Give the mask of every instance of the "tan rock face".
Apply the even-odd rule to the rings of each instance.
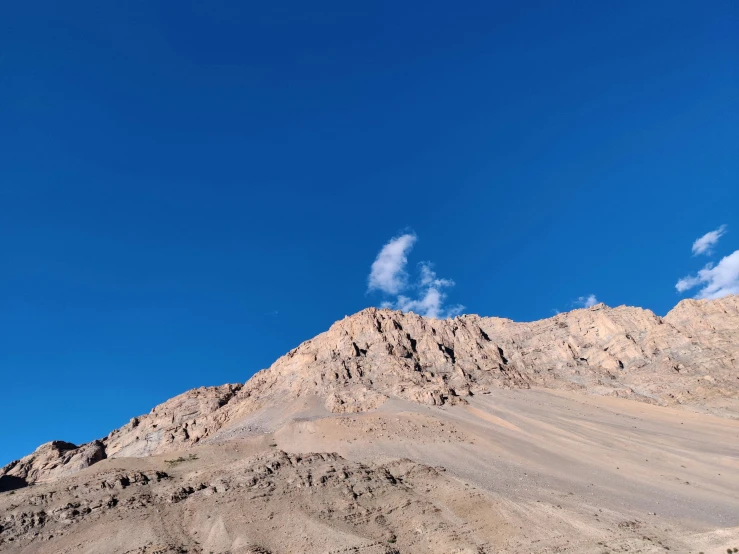
[[[195,444],[222,426],[227,415],[221,408],[230,402],[242,387],[239,383],[214,387],[203,387],[185,392],[154,408],[149,414],[133,418],[128,424],[112,432],[103,439],[107,455],[113,457],[138,457]]]
[[[236,397],[246,408],[310,394],[324,398],[326,407],[334,413],[363,411],[377,407],[389,396],[431,405],[463,402],[466,397],[496,388],[525,388],[536,386],[559,389],[579,389],[593,393],[622,396],[652,403],[698,405],[713,398],[736,398],[739,387],[739,298],[734,296],[712,301],[684,300],[663,319],[648,310],[628,307],[609,308],[602,304],[532,323],[517,323],[510,320],[469,315],[447,320],[426,319],[414,314],[370,308],[334,324],[328,331],[299,346],[248,382]]]
[[[82,469],[90,466],[106,457],[105,450],[103,443],[97,440],[78,447],[74,444],[61,441],[54,441],[42,445],[33,453],[4,467],[0,473],[0,492],[17,489],[36,482],[52,481],[76,473]]]
[[[518,369],[534,383],[548,388],[581,389],[592,393],[617,395],[658,404],[683,404],[700,406],[708,400],[727,398],[736,399],[739,388],[737,373],[739,366],[739,299],[735,296],[713,301],[684,300],[663,319],[647,310],[627,307],[609,308],[601,304],[585,310],[578,310],[534,323],[520,323],[484,318],[480,319],[480,325],[504,351],[511,351],[511,359]]]
[[[414,314],[370,308],[335,323],[329,330],[295,348],[244,384],[196,389],[177,396],[100,440],[78,448],[73,445],[44,448],[2,469],[0,475],[10,487],[9,479],[21,479],[23,484],[50,479],[106,457],[139,457],[192,446],[261,408],[278,407],[297,399],[317,397],[330,413],[361,412],[377,408],[391,397],[428,405],[463,404],[470,397],[501,388],[527,389],[533,386],[624,397],[661,405],[681,405],[734,418],[739,412],[739,296],[710,301],[682,300],[664,319],[647,310],[629,307],[609,308],[602,304],[530,323],[467,315],[448,320],[427,319]]]
[[[476,321],[459,318],[452,320],[431,320],[412,314],[370,308],[336,323],[326,332],[304,343],[248,382],[239,395],[262,404],[281,398],[292,398],[314,394],[326,400],[326,407],[333,412],[358,412],[377,407],[390,396],[430,405],[463,402],[473,388],[496,387],[529,387],[529,379],[508,362],[496,344],[489,339]]]
[[[33,453],[0,469],[0,492],[20,488],[32,483],[49,481],[75,473],[107,457],[141,457],[157,452],[165,452],[194,445],[202,438],[221,428],[228,414],[219,409],[231,400],[243,385],[225,385],[217,387],[204,387],[188,391],[154,408],[150,414],[135,417],[126,425],[113,431],[106,437],[78,447],[71,443],[55,441],[42,445]]]

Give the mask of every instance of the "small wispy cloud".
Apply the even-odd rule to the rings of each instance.
[[[688,276],[679,280],[675,286],[678,292],[684,292],[698,286],[703,286],[694,297],[700,299],[715,299],[731,294],[739,294],[739,249],[731,254],[721,259],[715,266],[710,262],[694,276]]]
[[[454,281],[450,279],[439,279],[433,270],[431,262],[420,262],[419,265],[420,275],[419,284],[423,287],[435,287],[439,288],[444,287],[450,287],[455,285]]]
[[[404,311],[412,311],[431,318],[449,318],[460,314],[465,307],[458,305],[446,307],[443,306],[447,296],[443,289],[454,286],[454,280],[437,278],[436,273],[432,270],[430,262],[420,262],[419,267],[420,276],[415,288],[419,290],[418,298],[412,299],[403,295],[398,296],[396,304],[397,309]]]
[[[453,280],[438,277],[430,262],[422,262],[418,264],[418,274],[416,279],[411,283],[406,269],[408,255],[417,240],[417,236],[411,232],[392,239],[383,247],[372,265],[368,282],[368,291],[379,291],[387,295],[396,296],[392,299],[386,299],[381,303],[381,307],[406,311],[412,311],[426,317],[435,318],[444,318],[453,317],[461,313],[464,307],[460,305],[444,306],[447,295],[445,290],[455,285]]]
[[[675,287],[677,291],[682,293],[695,287],[701,283],[701,279],[696,276],[689,276],[682,278],[676,283]],[[712,268],[710,263],[705,266],[704,270]]]
[[[599,303],[599,302],[594,294],[590,294],[586,296],[581,296],[576,299],[572,304],[579,307],[587,308],[591,307]]]
[[[692,252],[694,256],[704,254],[708,255],[712,254],[712,250],[719,240],[726,232],[727,226],[722,224],[720,227],[707,233],[695,240],[692,246]]]
[[[368,281],[368,291],[378,290],[387,294],[397,294],[407,285],[407,274],[405,270],[407,263],[407,256],[417,240],[417,236],[411,232],[393,238],[383,247],[372,265]]]

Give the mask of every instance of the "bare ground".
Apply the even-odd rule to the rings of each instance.
[[[11,553],[243,553],[354,552],[362,554],[388,553],[649,552],[720,553],[739,546],[739,421],[619,399],[534,389],[530,390],[496,390],[469,398],[469,404],[439,408],[391,399],[377,410],[359,414],[328,414],[322,404],[309,398],[250,416],[209,439],[208,443],[182,452],[144,458],[108,458],[72,477],[0,494],[0,551]]]

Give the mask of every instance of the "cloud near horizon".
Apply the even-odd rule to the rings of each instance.
[[[712,254],[713,247],[717,244],[719,239],[726,233],[727,225],[722,225],[718,228],[709,232],[695,240],[692,246],[692,250],[693,256],[704,254],[708,255]]]
[[[574,305],[579,307],[588,308],[600,303],[594,294],[589,294],[588,296],[584,296],[578,297],[576,301],[573,302]]]
[[[739,249],[731,254],[721,259],[716,265],[709,263],[694,276],[688,276],[681,279],[675,285],[676,290],[681,293],[701,285],[703,286],[694,297],[698,299],[715,299],[731,294],[739,294]]]
[[[438,319],[452,317],[461,313],[464,307],[460,305],[445,307],[446,294],[443,289],[455,286],[454,280],[438,278],[431,262],[419,262],[418,267],[418,278],[410,284],[407,271],[408,255],[417,241],[417,236],[413,233],[407,233],[393,238],[383,246],[372,265],[368,281],[368,292],[379,291],[388,296],[396,296],[391,300],[386,300],[381,303],[381,307],[414,312],[426,317]],[[417,293],[413,299],[408,293],[412,291]]]

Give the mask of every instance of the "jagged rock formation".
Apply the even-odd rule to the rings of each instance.
[[[73,444],[62,441],[53,441],[42,445],[33,453],[4,467],[0,475],[0,492],[21,488],[31,483],[49,481],[73,474],[101,460],[106,458],[105,448],[102,442],[96,440],[79,447]]]
[[[739,389],[739,297],[734,296],[712,301],[684,300],[663,319],[648,310],[628,307],[609,308],[602,304],[531,323],[517,323],[510,320],[467,315],[448,320],[427,319],[414,314],[370,308],[334,324],[327,332],[307,341],[250,380],[236,398],[263,404],[279,398],[292,398],[313,394],[325,399],[326,408],[335,413],[364,411],[376,407],[391,396],[430,405],[463,402],[465,397],[498,388],[525,388],[536,386],[618,395],[658,404],[697,403],[711,397],[735,398]]]
[[[730,416],[739,412],[739,296],[710,301],[684,300],[663,318],[641,308],[596,306],[529,323],[467,315],[448,320],[427,319],[411,313],[369,308],[335,323],[328,331],[308,340],[276,361],[271,367],[256,374],[246,384],[196,389],[175,397],[100,440],[78,448],[67,443],[55,443],[0,470],[5,488],[56,478],[108,457],[142,456],[179,449],[200,442],[261,408],[282,405],[301,398],[317,398],[332,413],[353,413],[376,409],[390,397],[435,406],[465,403],[467,398],[502,388],[545,387],[624,397],[662,405],[684,405]]]

